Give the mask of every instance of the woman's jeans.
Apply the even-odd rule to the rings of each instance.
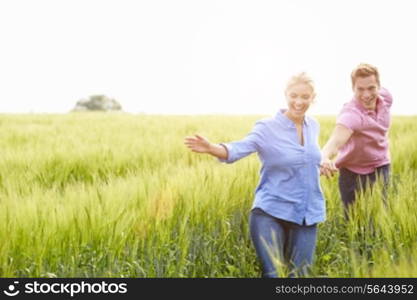
[[[308,268],[312,263],[314,253],[316,244],[317,228],[316,224],[310,226],[302,225],[282,220],[269,215],[259,208],[255,208],[251,212],[249,220],[251,237],[262,268],[262,277],[278,277],[277,264],[283,264],[289,271],[289,277],[302,276],[307,275]]]

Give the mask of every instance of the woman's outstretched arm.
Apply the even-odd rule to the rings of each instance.
[[[201,153],[206,153],[216,157],[224,160],[228,158],[228,152],[226,148],[222,145],[215,144],[211,143],[204,137],[197,134],[196,135],[187,137],[184,139],[184,143],[188,148],[194,152]]]

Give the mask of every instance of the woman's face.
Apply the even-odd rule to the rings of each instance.
[[[286,95],[288,106],[288,111],[289,115],[295,118],[300,118],[304,117],[305,113],[314,100],[315,95],[313,91],[312,87],[307,84],[301,83],[290,86],[287,90]]]

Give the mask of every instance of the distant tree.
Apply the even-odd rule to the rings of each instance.
[[[76,105],[73,110],[74,111],[121,111],[122,109],[121,105],[114,99],[108,97],[104,95],[93,95],[86,99],[82,99],[78,101],[77,101]]]

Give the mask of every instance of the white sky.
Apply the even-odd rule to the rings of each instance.
[[[417,63],[417,31],[416,1],[410,0],[278,0],[274,1],[212,0],[151,0],[145,1],[111,0],[1,0],[0,5],[0,112],[66,112],[73,108],[77,100],[93,94],[105,94],[118,100],[126,111],[154,113],[249,113],[272,114],[285,105],[283,90],[287,79],[296,72],[307,71],[316,82],[318,95],[311,114],[335,114],[351,96],[350,72],[360,61],[376,65],[380,69],[382,85],[388,88],[394,96],[393,114],[417,114],[417,98],[415,90]]]

